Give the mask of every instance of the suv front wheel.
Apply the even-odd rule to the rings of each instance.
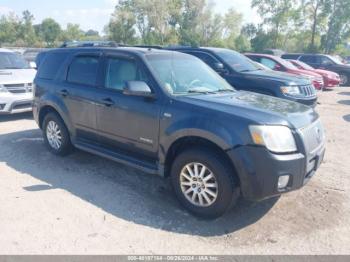
[[[66,155],[71,152],[72,146],[68,130],[60,116],[55,113],[49,113],[44,117],[43,128],[44,141],[49,150],[54,154],[62,156]]]
[[[182,205],[188,210],[195,215],[207,218],[216,218],[224,214],[231,205],[234,200],[234,190],[237,186],[233,176],[233,171],[223,158],[220,158],[220,154],[203,149],[193,149],[184,152],[177,156],[172,166],[171,176],[173,187],[177,197]]]
[[[343,73],[341,73],[340,76],[340,86],[348,86],[349,84],[349,76]]]

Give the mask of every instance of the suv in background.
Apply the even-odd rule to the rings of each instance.
[[[33,92],[32,93],[33,86],[33,82],[36,72],[37,71],[30,67],[29,63],[24,60],[22,56],[13,52],[9,50],[0,48],[0,114],[8,114],[26,112],[32,110]]]
[[[45,143],[50,151],[58,155],[67,155],[73,147],[126,164],[146,172],[171,178],[175,193],[182,205],[198,216],[217,217],[223,214],[240,193],[246,198],[254,200],[263,199],[298,189],[307,183],[321,164],[325,150],[324,132],[318,114],[311,108],[298,103],[254,93],[236,91],[207,65],[193,56],[176,52],[149,49],[120,47],[116,48],[70,48],[47,51],[39,67],[35,82],[34,117],[43,133]]]
[[[350,84],[350,65],[346,64],[345,65],[342,61],[335,57],[330,55],[318,54],[286,54],[282,55],[283,60],[284,59],[288,59],[299,60],[311,66],[316,69],[322,69],[334,72],[340,75],[340,85],[343,86],[349,86]]]
[[[298,68],[288,61],[276,56],[264,54],[248,53],[247,52],[246,56],[251,59],[268,67],[273,70],[287,73],[299,76],[307,77],[311,80],[314,87],[315,88],[319,90],[322,90],[324,86],[324,81],[322,76],[316,73],[305,70],[302,70]]]
[[[204,48],[180,47],[173,47],[167,49],[177,51],[193,55],[205,62],[224,78],[229,83],[238,90],[244,90],[277,97],[301,103],[310,106],[315,107],[317,103],[317,95],[309,80],[302,77],[295,76],[288,74],[264,70],[242,54],[229,49],[202,47]]]

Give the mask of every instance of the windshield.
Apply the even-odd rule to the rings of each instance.
[[[298,68],[290,62],[286,60],[279,57],[274,57],[275,60],[283,66],[289,69],[296,70],[298,70]]]
[[[340,60],[342,59],[337,57],[339,56],[329,56],[331,55],[327,56],[327,57],[337,64],[344,64],[342,60]]]
[[[30,68],[28,63],[24,60],[24,58],[17,54],[9,52],[4,52],[0,53],[0,69],[28,69]]]
[[[147,59],[159,80],[162,82],[164,88],[170,93],[176,95],[183,95],[195,93],[231,92],[235,90],[214,71],[202,61],[194,57],[187,55],[175,53],[171,54],[157,54],[148,55]]]
[[[310,70],[314,70],[314,68],[305,63],[301,61],[295,61],[293,62],[301,66],[303,68],[301,69]]]
[[[243,55],[234,51],[226,49],[215,49],[215,53],[229,65],[231,66],[231,68],[237,72],[247,72],[261,70],[261,68],[257,67],[250,59]]]

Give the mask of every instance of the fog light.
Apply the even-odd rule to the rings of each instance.
[[[286,188],[289,182],[290,178],[290,176],[288,175],[282,175],[284,176],[280,176],[278,180],[278,188],[279,190],[284,189]]]

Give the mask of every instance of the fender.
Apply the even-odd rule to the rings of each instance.
[[[164,136],[161,136],[159,153],[160,163],[164,163],[168,151],[173,144],[177,141],[182,138],[189,137],[196,137],[205,139],[210,141],[215,144],[219,147],[224,151],[230,150],[234,147],[241,145],[243,143],[240,137],[232,130],[228,130],[225,126],[218,121],[212,121],[208,122],[208,119],[204,117],[189,117],[176,122],[167,127],[164,131]]]
[[[39,116],[40,116],[41,110],[47,106],[49,106],[55,109],[61,117],[73,137],[75,137],[76,132],[74,127],[69,116],[68,110],[64,102],[60,99],[53,93],[52,92],[48,92],[40,98],[39,112]]]

